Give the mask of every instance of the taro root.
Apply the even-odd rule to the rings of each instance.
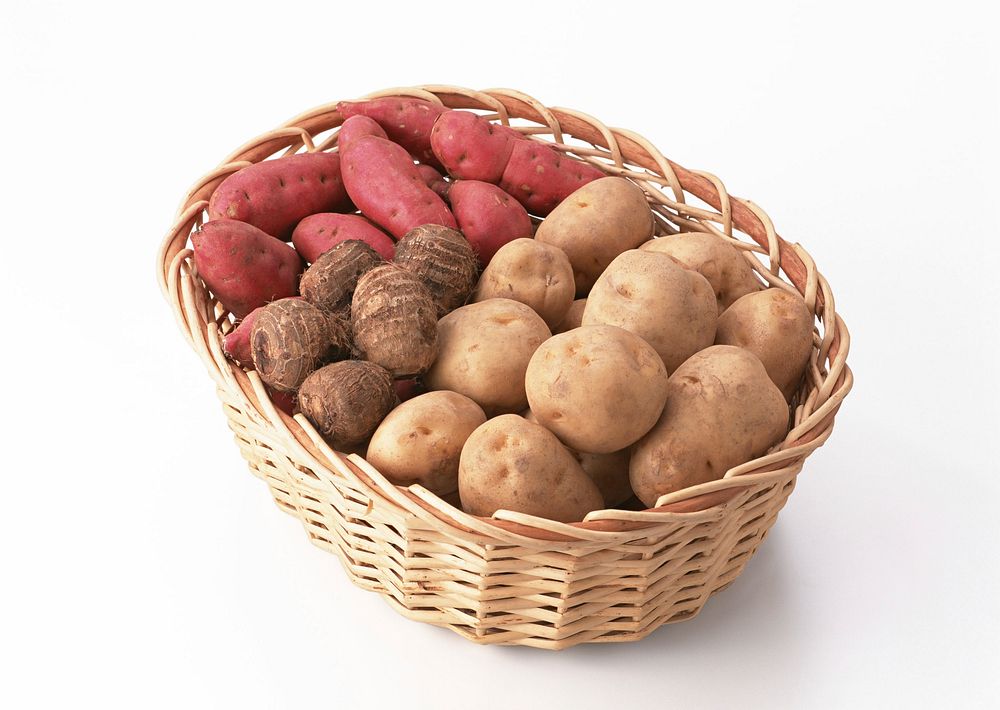
[[[335,447],[353,447],[368,439],[397,402],[392,379],[388,371],[374,363],[356,360],[345,360],[324,366],[310,374],[299,389],[298,402],[301,410],[323,436]]]
[[[348,357],[350,352],[350,335],[346,321],[303,300],[295,298],[286,298],[268,304],[258,312],[250,337],[253,363],[262,380],[276,390],[284,392],[294,392],[310,373],[326,363]]]
[[[437,313],[431,293],[416,275],[396,265],[386,264],[375,268],[364,274],[358,282],[351,305],[353,334],[355,346],[362,357],[387,369],[396,377],[402,378],[423,373],[431,366],[437,354]]]
[[[478,267],[477,258],[470,244],[460,232],[440,225],[428,224],[411,229],[397,244],[394,262],[419,277],[431,293],[437,308],[437,317],[442,316],[465,303],[476,284]]]
[[[359,278],[365,273],[383,262],[381,256],[368,244],[359,240],[346,240],[319,256],[303,275],[300,284],[300,291],[306,300],[322,309],[348,317],[351,300]]]

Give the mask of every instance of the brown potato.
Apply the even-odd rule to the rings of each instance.
[[[468,439],[462,451],[459,469],[459,491],[463,509],[472,515],[489,516],[501,508],[563,522],[581,521],[589,511],[603,508],[603,499],[596,485],[586,474],[572,455],[550,431],[513,413],[491,419],[476,429]]]
[[[745,349],[726,345],[714,345],[692,356],[669,378],[667,402],[659,421],[633,448],[630,464],[630,478],[633,489],[646,506],[653,506],[662,495],[721,478],[729,469],[762,455],[786,434],[789,416],[788,407],[779,390],[768,377],[760,360]]]
[[[618,177],[605,177],[586,184],[563,200],[538,227],[535,238],[539,241],[561,248],[567,255],[573,268],[577,296],[584,296],[615,257],[627,250],[636,248],[652,236],[654,225],[652,213],[641,188],[627,179]]]
[[[554,333],[563,333],[581,326],[583,314],[586,304],[587,298],[573,300],[562,321],[555,330]]]
[[[628,500],[634,495],[629,478],[629,468],[630,448],[606,454],[584,453],[569,449],[584,471],[596,484],[602,495],[606,508],[614,507]],[[521,415],[529,422],[539,424],[530,408]]]
[[[744,295],[760,290],[762,286],[745,258],[739,250],[715,235],[696,232],[659,237],[641,244],[641,250],[668,254],[688,268],[698,272],[707,279],[715,292],[719,314]]]
[[[561,249],[530,238],[518,238],[504,245],[495,254],[483,272],[472,300],[477,302],[492,298],[508,298],[526,304],[538,313],[551,329],[561,322],[573,301],[575,289],[572,267],[566,255]]]
[[[473,431],[486,421],[486,416],[477,404],[463,395],[448,391],[439,391],[420,395],[401,404],[389,413],[372,436],[367,452],[367,460],[394,484],[406,486],[417,483],[438,495],[444,496],[457,491],[459,458],[465,442]]]
[[[790,400],[802,380],[813,347],[813,318],[802,296],[775,287],[746,295],[738,300],[719,317],[715,343],[739,346],[749,350],[761,360],[769,376],[782,392],[786,401]]]
[[[490,299],[456,309],[438,321],[438,357],[424,378],[425,385],[432,390],[451,390],[467,396],[481,406],[487,415],[522,411],[527,405],[524,381],[528,362],[537,347],[550,337],[550,331],[541,317],[525,304],[508,299]]]
[[[629,250],[615,258],[598,280],[588,298],[583,317],[583,326],[602,324],[618,326],[636,334],[648,342],[661,357],[668,371],[672,372],[692,354],[709,346],[714,342],[717,316],[717,303],[711,287],[707,280],[697,272],[685,269],[667,255],[649,251]]]
[[[553,432],[571,449],[588,453],[609,453],[623,449],[641,438],[658,420],[666,399],[667,373],[662,361],[655,350],[639,336],[615,326],[585,326],[552,337],[538,347],[528,365],[525,378],[526,394],[532,411],[539,423]]]

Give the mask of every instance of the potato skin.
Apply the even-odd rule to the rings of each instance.
[[[584,471],[599,488],[606,508],[614,507],[628,500],[634,495],[629,478],[629,469],[630,447],[619,451],[603,454],[585,453],[568,449]],[[524,419],[535,424],[540,424],[530,408],[522,413]]]
[[[710,283],[698,273],[684,268],[668,255],[640,250],[629,250],[616,257],[597,281],[588,297],[582,320],[584,326],[600,324],[614,325],[633,332],[648,342],[659,353],[669,373],[677,369],[688,357],[712,344],[715,340],[717,305]]]
[[[458,490],[459,459],[463,446],[473,431],[486,421],[486,416],[477,404],[465,396],[449,391],[438,391],[420,395],[401,404],[391,411],[374,433],[368,447],[367,460],[394,484],[406,486],[417,483],[438,495],[445,496]]]
[[[758,457],[783,438],[787,430],[789,414],[788,407],[778,388],[768,377],[760,360],[746,349],[725,345],[714,345],[692,356],[669,379],[666,405],[656,426],[634,445],[630,462],[630,480],[634,491],[646,506],[653,506],[662,495],[721,478],[729,469]]]
[[[525,376],[526,393],[531,410],[539,423],[557,435],[561,441],[574,450],[589,453],[611,453],[631,445],[653,427],[662,412],[667,394],[667,373],[662,361],[654,349],[640,337],[620,328],[603,324],[578,328],[552,337],[540,345],[531,358]]]
[[[295,155],[260,162],[242,169],[226,178],[211,196],[208,210],[210,219],[235,219],[252,225],[269,235],[285,241],[290,240],[294,226],[303,218],[313,213],[343,211],[350,206],[341,175],[341,157],[338,153],[315,152]]]
[[[586,306],[586,298],[574,300],[566,312],[563,319],[554,331],[554,334],[563,333],[581,326],[583,314]]]
[[[425,385],[432,390],[451,390],[465,395],[481,406],[488,416],[503,413],[518,412],[526,408],[525,375],[529,360],[537,347],[551,336],[542,318],[526,305],[507,299],[490,299],[456,309],[438,321],[438,356],[424,378]]]
[[[719,317],[715,343],[738,346],[747,349],[760,359],[772,381],[778,386],[787,401],[791,400],[805,372],[813,347],[813,318],[802,296],[775,287],[762,291],[748,294],[739,299]]]
[[[303,268],[302,260],[292,247],[249,224],[231,219],[219,219],[206,222],[191,238],[194,249],[194,262],[200,276],[222,304],[238,318],[244,317],[257,308],[275,300],[297,295],[299,278]]]
[[[353,143],[365,136],[373,136],[389,140],[385,130],[373,119],[360,114],[348,117],[341,126],[337,139],[338,150],[342,153],[348,150]]]
[[[654,225],[651,211],[642,190],[629,180],[617,177],[603,177],[581,187],[560,203],[537,228],[535,239],[560,248],[567,254],[573,267],[577,296],[585,296],[599,277],[618,254],[635,248],[652,237]]]
[[[603,507],[603,499],[597,486],[586,474],[572,455],[550,431],[513,413],[489,420],[474,431],[463,448],[459,468],[459,490],[463,509],[473,515],[490,516],[501,508],[563,522],[581,521],[589,512]]]
[[[526,304],[542,317],[551,330],[563,320],[572,302],[575,291],[572,267],[564,252],[557,248],[530,238],[519,238],[508,243],[499,249],[481,276],[473,298],[477,302],[492,298],[508,298]]]
[[[746,260],[738,250],[718,237],[708,233],[693,232],[661,237],[647,241],[640,246],[640,250],[664,253],[672,256],[688,268],[698,272],[708,280],[715,294],[720,314],[742,296],[757,291],[762,288]]]

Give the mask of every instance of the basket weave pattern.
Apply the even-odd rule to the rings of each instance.
[[[220,340],[233,326],[231,317],[213,297],[195,271],[188,237],[207,217],[208,198],[226,176],[254,162],[295,152],[336,149],[336,130],[343,120],[332,103],[312,110],[240,147],[190,189],[158,253],[158,277],[185,336],[207,366],[242,454],[254,474],[266,482],[278,506],[302,521],[312,543],[337,555],[355,585],[380,593],[396,610],[410,618],[447,627],[476,642],[518,644],[557,649],[585,642],[635,640],[664,624],[695,616],[711,595],[733,582],[763,540],[792,490],[805,458],[829,438],[837,411],[854,382],[846,362],[850,335],[835,310],[832,292],[805,250],[778,237],[768,216],[754,203],[729,195],[717,176],[677,166],[637,133],[609,127],[579,111],[547,107],[523,93],[510,90],[475,91],[446,85],[380,91],[369,96],[413,96],[456,108],[475,110],[613,174],[630,178],[645,190],[661,235],[685,231],[708,232],[740,248],[761,279],[773,287],[797,290],[817,318],[813,353],[804,383],[793,401],[792,426],[785,440],[766,455],[728,471],[725,478],[661,497],[653,510],[595,510],[582,523],[564,524],[502,510],[489,519],[467,515],[419,486],[395,487],[361,457],[334,452],[301,414],[292,418],[274,408],[255,372],[246,373],[224,357]]]

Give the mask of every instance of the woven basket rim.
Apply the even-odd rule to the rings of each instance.
[[[512,542],[602,540],[649,530],[695,516],[710,517],[754,483],[798,474],[806,457],[830,437],[838,409],[854,383],[846,361],[851,340],[846,326],[835,310],[833,293],[806,250],[779,237],[766,213],[754,203],[728,194],[721,180],[708,172],[687,169],[670,160],[637,132],[609,127],[589,115],[572,109],[548,107],[526,94],[512,89],[472,90],[454,86],[426,85],[385,89],[359,98],[394,96],[422,98],[447,107],[482,111],[489,118],[511,126],[536,139],[549,136],[546,142],[574,158],[586,160],[609,174],[627,177],[644,189],[661,232],[706,231],[739,247],[760,278],[770,286],[800,293],[819,323],[805,383],[793,405],[792,427],[784,440],[764,456],[733,468],[720,479],[661,497],[656,506],[639,512],[611,509],[591,512],[582,522],[563,523],[503,510],[488,518],[468,515],[417,484],[404,488],[391,483],[360,456],[333,451],[302,414],[291,417],[273,406],[256,372],[246,372],[223,355],[220,338],[232,327],[230,316],[211,296],[192,264],[188,236],[204,221],[209,197],[225,177],[254,162],[300,151],[336,150],[336,130],[343,121],[334,103],[318,106],[243,144],[192,186],[178,208],[172,228],[163,239],[157,257],[157,279],[188,342],[201,357],[214,380],[271,424],[276,440],[312,464],[301,474],[311,485],[326,486],[330,476],[342,476],[361,484],[373,497],[435,526],[446,526],[451,533],[486,539],[501,537]],[[685,193],[698,198],[710,208],[688,204]],[[752,242],[741,241],[737,233],[750,237]],[[756,255],[767,256],[766,266]]]

